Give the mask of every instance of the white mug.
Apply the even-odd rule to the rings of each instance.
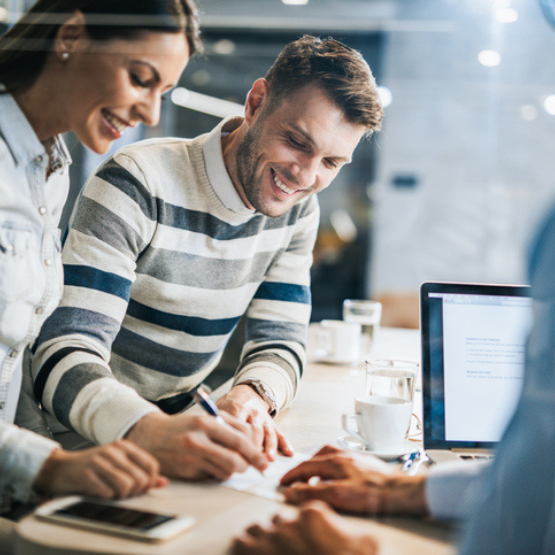
[[[358,362],[360,354],[360,338],[361,328],[359,324],[345,322],[341,320],[322,320],[318,326],[317,339],[316,357],[321,360],[332,363],[343,364],[352,364]]]
[[[374,395],[354,399],[356,414],[342,414],[342,423],[344,430],[364,443],[369,450],[380,452],[394,452],[402,449],[408,427],[411,421],[412,409],[412,402],[401,398]]]

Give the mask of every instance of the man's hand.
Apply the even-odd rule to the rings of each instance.
[[[262,449],[270,461],[275,460],[278,449],[283,455],[293,456],[294,452],[287,440],[281,433],[269,413],[270,407],[256,392],[253,388],[247,385],[239,384],[232,388],[229,392],[218,400],[217,406],[251,427],[254,443]]]
[[[300,511],[298,516],[293,520],[287,520],[278,515],[274,516],[271,526],[265,528],[257,524],[249,527],[243,537],[235,539],[230,552],[234,555],[280,555],[286,553],[290,555],[335,555],[340,553],[344,555],[374,555],[377,551],[377,544],[373,537],[366,534],[362,534],[335,513],[324,503],[315,501],[307,504]]]
[[[144,493],[154,487],[164,487],[168,481],[158,474],[160,466],[156,459],[129,441],[122,440],[110,444],[81,451],[73,452],[55,449],[46,460],[39,472],[34,485],[36,489],[47,494],[61,495],[74,494],[89,495],[106,499],[123,498]]]
[[[243,472],[251,465],[260,470],[264,470],[267,466],[268,462],[252,439],[250,427],[222,411],[221,415],[227,424],[223,425],[217,419],[209,415],[182,414],[171,416],[157,412],[146,415],[128,432],[127,437],[156,457],[160,463],[163,473],[172,477],[187,479],[198,479],[214,477],[220,480],[226,480],[235,472]]]
[[[284,475],[281,480],[281,486],[290,486],[283,492],[287,501],[294,504],[298,504],[310,499],[324,500],[338,510],[358,514],[405,514],[425,516],[429,513],[425,496],[425,476],[408,476],[400,473],[390,474],[383,473],[340,450],[330,446],[325,446],[311,459],[302,463]],[[319,478],[316,483],[310,479]]]

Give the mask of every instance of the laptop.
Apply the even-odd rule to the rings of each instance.
[[[523,286],[447,283],[423,283],[420,290],[422,361],[423,418],[423,443],[428,456],[436,463],[462,458],[467,460],[490,457],[493,449],[500,440],[516,408],[523,385],[526,341],[532,325],[532,301],[529,287]]]

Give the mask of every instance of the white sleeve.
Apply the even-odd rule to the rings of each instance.
[[[55,448],[60,447],[56,442],[29,431],[21,429],[15,425],[0,421],[0,495],[6,494],[20,501],[27,501],[32,491],[33,484],[44,462]]]
[[[451,520],[466,519],[470,517],[478,504],[483,490],[481,486],[490,467],[490,462],[453,461],[435,466],[430,470],[426,482],[426,498],[431,515],[435,518],[441,520]]]

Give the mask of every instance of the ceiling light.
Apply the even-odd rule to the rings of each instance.
[[[223,55],[230,55],[236,50],[236,46],[234,42],[228,39],[221,39],[213,44],[212,49],[215,53]]]
[[[520,108],[520,115],[524,120],[529,121],[533,121],[537,119],[538,115],[538,111],[536,107],[534,105],[530,104],[525,104],[527,105],[522,105]]]
[[[501,57],[498,51],[492,50],[484,50],[479,53],[478,58],[479,62],[486,67],[493,67],[498,66],[501,60]]]
[[[496,10],[495,15],[496,20],[501,23],[512,23],[517,21],[519,17],[518,13],[515,9],[511,8],[504,8]]]
[[[336,233],[341,240],[346,243],[354,242],[357,236],[357,230],[356,226],[348,212],[344,209],[334,209],[330,215],[330,222]]]
[[[201,69],[193,73],[191,78],[196,87],[200,87],[205,86],[209,84],[211,80],[211,76],[209,72],[205,70]]]
[[[543,106],[546,112],[550,115],[555,115],[555,95],[550,95],[546,96],[543,102]]]
[[[240,116],[244,115],[244,106],[234,102],[191,91],[182,87],[178,87],[171,92],[171,99],[176,105],[218,117],[224,118],[230,116]]]
[[[310,0],[282,0],[283,3],[287,5],[304,5],[308,4],[308,1]]]
[[[382,105],[383,109],[387,107],[391,104],[392,100],[392,95],[391,90],[387,87],[383,86],[379,86],[378,88],[378,92]]]
[[[6,21],[8,20],[9,14],[8,10],[4,7],[0,7],[0,21]]]

